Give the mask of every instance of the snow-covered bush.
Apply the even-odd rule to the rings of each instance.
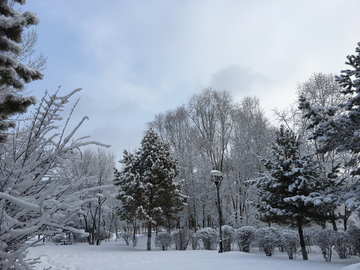
[[[296,255],[297,249],[299,246],[299,237],[297,232],[293,230],[287,229],[288,230],[283,230],[281,239],[282,241],[282,245],[287,253],[290,260],[292,260]]]
[[[191,238],[191,231],[187,229],[182,229],[172,234],[173,239],[175,244],[175,249],[178,250],[186,250],[190,242]]]
[[[198,233],[192,232],[194,233],[191,233],[190,239],[192,247],[192,250],[199,250],[200,248],[200,241],[201,239]]]
[[[65,239],[65,235],[61,234],[56,234],[56,235],[52,237],[52,241],[56,243],[59,243]]]
[[[155,246],[158,247],[162,248],[163,251],[167,250],[167,248],[171,246],[174,242],[173,238],[170,234],[166,233],[159,233],[155,238]]]
[[[260,251],[265,253],[267,257],[268,256],[272,256],[272,253],[273,255],[275,249],[279,243],[279,240],[281,236],[279,230],[273,227],[268,227],[264,228],[261,228],[256,231],[256,236],[259,248]]]
[[[222,228],[222,235],[223,251],[226,252],[231,251],[231,247],[233,242],[234,242],[235,234],[235,229],[231,226],[227,225],[223,225]]]
[[[203,247],[206,250],[215,250],[217,246],[218,239],[218,235],[216,230],[212,228],[208,227],[207,227],[200,229],[197,233],[201,241],[202,241]]]
[[[350,236],[345,232],[334,231],[333,233],[334,241],[334,248],[335,250],[338,254],[340,259],[346,259],[350,257],[351,253],[352,244],[350,240]]]
[[[236,230],[235,235],[235,241],[238,246],[239,250],[245,252],[249,252],[252,246],[252,244],[256,239],[256,230],[254,227],[250,226],[245,226]]]
[[[360,228],[354,227],[350,227],[350,228],[347,232],[349,236],[352,246],[355,252],[354,253],[360,256]]]
[[[121,233],[120,237],[125,241],[126,245],[130,245],[129,244],[133,236],[133,234],[129,232],[125,232]]]
[[[311,253],[311,246],[315,245],[313,243],[314,239],[313,241],[313,233],[310,229],[306,228],[303,230],[304,242],[305,240],[305,245],[307,248],[307,252],[310,253]]]
[[[316,230],[313,232],[313,236],[314,244],[318,246],[321,250],[324,258],[326,262],[330,262],[331,261],[332,253],[332,249],[334,245],[334,241],[335,239],[334,235],[334,231],[333,231],[329,229],[325,230]]]

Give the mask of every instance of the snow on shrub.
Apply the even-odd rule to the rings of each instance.
[[[299,237],[297,232],[293,230],[287,229],[285,230],[283,230],[281,239],[282,241],[282,245],[285,250],[287,253],[290,260],[294,259],[294,257],[296,257],[297,248],[299,247]]]
[[[345,232],[341,232],[335,231],[333,232],[334,242],[334,247],[335,251],[338,253],[340,259],[345,259],[350,258],[352,245],[349,235]]]
[[[200,237],[198,233],[192,233],[190,237],[191,241],[192,249],[195,250],[199,250],[200,248]]]
[[[303,233],[305,244],[307,247],[307,252],[310,253],[311,253],[311,246],[315,245],[314,244],[313,241],[313,232],[309,229],[305,228],[303,231]]]
[[[245,252],[249,252],[252,246],[252,243],[255,241],[256,237],[256,231],[254,227],[250,226],[245,226],[236,230],[235,235],[235,241],[238,246],[239,250]]]
[[[347,232],[349,236],[352,246],[355,252],[354,253],[360,256],[360,228],[354,227],[350,227],[350,228]]]
[[[172,236],[170,234],[166,233],[159,233],[155,238],[155,246],[158,247],[159,247],[164,251],[173,244],[174,241]]]
[[[172,234],[173,239],[175,244],[175,249],[178,250],[186,250],[188,246],[191,239],[191,231],[187,229],[182,229]]]
[[[226,252],[231,251],[231,246],[234,241],[235,237],[235,229],[231,226],[227,225],[223,225],[222,228],[222,235],[223,251]]]
[[[130,245],[129,244],[132,238],[132,233],[128,232],[123,232],[120,237],[125,241],[126,245]]]
[[[328,229],[326,230],[317,230],[313,232],[313,236],[314,244],[318,246],[321,250],[324,258],[326,262],[330,262],[331,261],[332,253],[332,247],[334,246],[334,242],[335,238],[334,235],[334,231]]]
[[[52,241],[56,243],[59,243],[65,239],[65,236],[62,234],[56,234],[56,235],[52,237]]]
[[[202,241],[203,247],[206,250],[215,250],[217,246],[218,239],[218,235],[216,230],[212,228],[208,227],[205,227],[198,231],[198,233],[197,233],[201,241]]]
[[[279,230],[273,227],[267,227],[265,228],[261,228],[256,231],[256,236],[258,243],[259,249],[261,252],[265,252],[266,256],[272,256],[276,247],[279,243],[279,240],[281,236]]]

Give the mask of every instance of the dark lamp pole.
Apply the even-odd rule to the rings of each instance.
[[[210,173],[211,176],[214,183],[215,183],[217,192],[218,209],[219,219],[219,253],[223,253],[222,236],[222,227],[221,229],[222,223],[222,212],[220,202],[220,198],[219,191],[221,184],[221,183],[223,179],[223,173],[217,170],[212,170]]]
[[[99,212],[98,225],[97,236],[97,240],[96,245],[100,245],[100,230],[101,214],[101,208],[102,204],[106,201],[107,198],[103,195],[101,194],[97,194],[98,198],[99,208]]]

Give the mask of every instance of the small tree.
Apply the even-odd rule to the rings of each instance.
[[[132,238],[132,233],[128,232],[123,232],[120,237],[125,241],[126,245],[130,245],[129,244]]]
[[[187,229],[182,229],[172,234],[174,241],[176,250],[186,250],[190,242],[191,238],[191,231]]]
[[[192,233],[191,236],[191,241],[192,249],[195,250],[199,250],[200,248],[200,242],[201,238],[198,232],[194,233]]]
[[[155,246],[157,247],[161,247],[163,251],[167,250],[174,242],[173,238],[170,234],[166,233],[159,233],[155,238]]]
[[[231,247],[233,242],[234,242],[235,234],[235,229],[232,227],[228,225],[223,225],[222,228],[222,235],[223,247],[223,251],[226,252],[231,251]]]
[[[265,253],[267,257],[268,256],[272,256],[274,252],[276,247],[279,243],[280,235],[280,233],[276,228],[272,227],[267,227],[265,228],[261,228],[256,231],[256,236],[259,248],[260,251]]]
[[[333,230],[326,229],[328,230],[317,230],[313,232],[314,243],[321,249],[323,256],[326,262],[330,262],[331,261],[332,253],[332,249],[334,245],[335,241],[334,232]]]
[[[247,252],[247,254],[250,250],[252,246],[252,244],[256,239],[256,230],[254,227],[250,226],[245,226],[236,230],[235,237],[235,241],[237,244],[240,251]]]
[[[351,252],[352,242],[351,244],[350,235],[346,232],[333,231],[334,237],[334,248],[335,250],[338,254],[340,259],[345,259],[350,258]]]
[[[350,240],[354,250],[355,250],[357,255],[360,256],[360,228],[354,227],[350,227],[350,228],[347,232],[349,236]]]
[[[218,235],[216,230],[212,228],[208,227],[205,227],[198,231],[197,233],[203,244],[203,248],[206,250],[215,250],[217,246],[218,240]]]
[[[293,230],[283,230],[282,235],[282,244],[284,248],[287,253],[290,260],[294,259],[294,258],[296,255],[297,249],[299,246],[299,237],[297,232]]]

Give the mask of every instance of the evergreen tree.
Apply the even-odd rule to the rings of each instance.
[[[30,105],[36,103],[36,97],[25,97],[21,95],[21,92],[24,88],[24,83],[29,83],[34,80],[43,79],[43,73],[36,69],[32,69],[17,60],[16,57],[21,54],[22,48],[20,45],[23,41],[22,33],[25,27],[39,24],[39,19],[34,13],[27,11],[22,14],[12,8],[10,2],[16,2],[22,5],[25,4],[25,0],[15,0],[11,1],[7,0],[1,0],[0,3],[0,85],[0,132],[5,132],[8,128],[16,126],[13,121],[6,121],[13,115],[19,113],[24,113]],[[5,139],[5,135],[0,133],[0,142]]]
[[[117,199],[121,200],[122,204],[119,211],[120,217],[121,219],[126,221],[133,225],[134,229],[133,234],[133,245],[136,246],[136,231],[137,221],[140,217],[138,209],[144,203],[144,199],[142,195],[143,189],[142,183],[140,181],[138,162],[136,158],[136,154],[132,154],[125,150],[123,159],[120,161],[123,165],[122,171],[115,170],[115,179],[114,184],[120,187],[120,190]]]
[[[345,102],[339,102],[327,109],[313,106],[305,96],[299,96],[299,108],[304,111],[304,118],[309,118],[310,124],[306,127],[313,130],[309,139],[313,139],[321,146],[317,152],[321,154],[335,152],[342,153],[346,156],[347,160],[343,169],[349,169],[348,182],[348,189],[343,191],[340,198],[345,204],[345,213],[343,216],[345,226],[348,217],[352,210],[358,208],[360,203],[358,177],[360,174],[360,135],[360,106],[360,49],[360,41],[356,50],[357,55],[349,55],[345,64],[351,67],[350,69],[342,70],[341,75],[336,77],[337,82],[341,88],[340,93],[343,94]]]
[[[256,181],[260,199],[259,209],[263,220],[283,224],[296,224],[299,233],[300,243],[302,250],[303,259],[307,261],[307,253],[304,240],[302,227],[309,218],[315,219],[321,217],[317,203],[322,204],[324,200],[319,199],[324,191],[331,185],[331,179],[322,176],[322,169],[317,161],[310,156],[301,156],[299,149],[301,142],[299,138],[290,131],[281,126],[280,130],[276,134],[276,141],[273,147],[272,159],[262,159],[266,169]]]
[[[151,128],[146,133],[141,143],[141,146],[135,154],[124,153],[124,158],[122,162],[124,166],[123,170],[118,174],[114,183],[120,187],[120,192],[118,198],[121,199],[123,206],[122,215],[127,218],[132,217],[134,218],[139,217],[146,220],[148,233],[147,249],[151,251],[151,232],[154,225],[165,225],[166,221],[177,219],[176,215],[181,209],[187,198],[180,194],[181,187],[181,183],[174,183],[174,179],[178,174],[178,167],[176,161],[173,159],[169,150],[169,145],[164,143]]]

